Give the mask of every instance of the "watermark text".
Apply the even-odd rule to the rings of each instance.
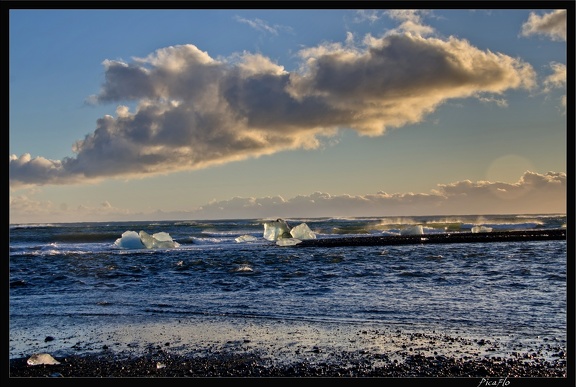
[[[510,381],[509,381],[506,376],[505,378],[494,379],[490,378],[482,378],[480,382],[477,387],[505,387],[510,385]]]

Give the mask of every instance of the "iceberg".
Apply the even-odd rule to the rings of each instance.
[[[151,235],[141,230],[138,234],[134,231],[127,231],[122,234],[122,237],[116,240],[114,244],[118,247],[126,249],[162,249],[175,248],[180,246],[177,242],[173,241],[169,234],[165,232],[161,232]]]
[[[165,232],[161,232],[150,235],[144,231],[140,231],[139,234],[141,240],[145,247],[149,249],[159,248],[161,249],[174,248],[179,246],[178,242],[173,241],[169,234]]]
[[[274,241],[280,238],[290,238],[292,237],[290,233],[290,228],[286,222],[282,219],[277,219],[276,221],[264,222],[264,230],[263,237],[270,241]]]
[[[263,237],[270,241],[278,241],[282,239],[287,239],[294,238],[299,240],[291,245],[299,243],[303,240],[312,239],[316,239],[315,233],[310,229],[306,223],[302,223],[292,229],[283,219],[278,219],[275,221],[264,222],[264,230]],[[280,245],[290,245],[289,241],[282,241]]]
[[[128,249],[137,249],[146,248],[142,242],[138,233],[134,231],[127,231],[122,234],[121,238],[117,239],[114,244],[118,247]]]
[[[281,246],[291,246],[296,245],[302,242],[302,240],[294,238],[281,238],[276,241],[276,245]]]
[[[250,242],[257,241],[257,238],[251,235],[245,234],[246,235],[242,235],[236,238],[235,237],[235,241],[238,243],[245,242]]]
[[[294,238],[302,240],[311,239],[316,239],[316,236],[314,232],[310,229],[306,223],[301,223],[300,225],[296,226],[290,230],[290,235],[291,233],[292,238]]]

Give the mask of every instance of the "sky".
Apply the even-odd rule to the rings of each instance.
[[[11,224],[103,221],[273,218],[566,213],[568,120],[574,109],[567,110],[567,17],[574,17],[573,2],[560,3],[571,9],[529,8],[542,3],[523,2],[527,9],[215,9],[9,9],[9,216]]]

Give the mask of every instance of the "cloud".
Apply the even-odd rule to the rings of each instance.
[[[308,196],[298,196],[287,200],[280,196],[260,198],[234,198],[230,200],[209,203],[193,213],[199,219],[211,217],[228,218],[273,218],[277,217],[290,218],[354,216],[413,216],[425,214],[430,215],[458,215],[504,213],[566,213],[566,173],[549,172],[544,175],[528,171],[515,183],[492,182],[484,181],[472,182],[468,180],[445,185],[441,184],[430,193],[400,193],[390,194],[383,192],[359,196],[343,195],[331,195],[327,193],[316,192]]]
[[[358,23],[368,22],[372,24],[377,21],[380,20],[382,12],[377,10],[357,10],[356,12],[356,16],[354,17],[353,22]]]
[[[528,214],[533,213],[566,213],[566,174],[554,172],[542,174],[527,171],[514,183],[465,180],[448,184],[440,184],[429,193],[392,193],[381,192],[363,195],[332,195],[328,193],[319,192],[288,198],[277,196],[254,198],[235,197],[228,200],[210,202],[200,208],[175,212],[163,212],[158,210],[150,213],[135,213],[114,207],[106,201],[97,207],[79,206],[73,209],[62,207],[58,210],[53,203],[36,201],[25,195],[10,197],[10,223],[73,221],[156,220],[181,220],[237,218],[303,218],[326,217],[399,216],[437,215],[476,215],[500,213]]]
[[[550,68],[552,69],[552,73],[544,79],[543,84],[543,92],[550,93],[554,89],[566,89],[566,65],[559,63],[554,62],[550,64]],[[560,98],[560,102],[561,108],[564,113],[566,112],[566,96],[564,93]]]
[[[538,211],[542,213],[565,212],[566,204],[566,173],[549,172],[544,175],[528,171],[521,176],[518,182],[514,183],[480,181],[475,183],[464,181],[446,185],[439,185],[441,194],[452,199],[450,204],[457,208],[459,206],[463,209],[467,207],[472,214],[477,209],[485,205],[487,201],[491,201],[493,213],[523,213]]]
[[[564,88],[566,85],[566,65],[559,63],[551,63],[550,66],[552,70],[552,74],[547,77],[544,81],[544,91],[547,92],[554,88]]]
[[[135,58],[129,63],[119,60],[104,60],[105,78],[100,92],[88,98],[91,103],[117,103],[116,116],[107,115],[97,120],[95,130],[73,145],[75,156],[50,161],[40,156],[11,155],[9,171],[11,189],[32,185],[85,183],[108,178],[138,178],[186,170],[194,170],[294,149],[316,149],[343,129],[353,130],[361,135],[381,136],[389,129],[419,122],[445,102],[454,99],[496,97],[510,89],[531,88],[535,85],[535,72],[529,64],[504,54],[480,50],[467,41],[451,37],[447,39],[427,38],[411,32],[374,37],[368,34],[358,45],[349,37],[344,44],[328,43],[300,50],[301,66],[297,71],[290,72],[263,55],[243,52],[218,61],[192,44],[162,48],[144,58]],[[410,21],[420,20],[409,12],[403,18]]]
[[[433,28],[423,24],[423,17],[432,12],[428,10],[389,10],[385,13],[391,18],[402,22],[398,28],[391,31],[388,33],[410,32],[418,34],[423,36],[432,34],[435,30]]]
[[[136,218],[140,215],[125,209],[116,208],[105,201],[96,207],[92,207],[85,205],[78,205],[72,209],[67,203],[62,203],[58,205],[50,201],[34,199],[34,195],[39,192],[32,191],[27,195],[23,194],[10,196],[10,224],[25,223],[49,223],[68,222],[124,220],[127,218]],[[145,217],[150,220],[150,213]]]
[[[554,41],[566,41],[567,17],[567,10],[557,10],[540,16],[531,12],[529,18],[522,26],[521,36],[543,35]],[[554,72],[546,78],[543,83],[543,92],[548,93],[555,88],[565,88],[566,84],[566,68],[565,64],[557,63],[551,63],[550,66]],[[566,94],[560,97],[561,110],[565,113],[566,105]]]
[[[277,36],[280,30],[290,31],[291,29],[288,27],[279,25],[275,25],[271,26],[266,22],[262,20],[257,18],[251,19],[247,19],[239,16],[235,16],[235,20],[241,23],[244,23],[257,30],[263,32],[270,33]]]
[[[521,36],[543,35],[548,37],[553,40],[560,41],[566,41],[567,17],[567,10],[555,10],[553,12],[540,16],[533,12],[530,15],[528,20],[522,26]]]
[[[493,103],[497,105],[499,107],[504,107],[502,108],[508,107],[508,102],[504,99],[500,99],[492,97],[483,97],[479,98],[479,100],[484,103]]]

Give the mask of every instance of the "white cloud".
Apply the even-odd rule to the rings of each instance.
[[[361,23],[366,21],[370,23],[371,24],[381,19],[381,17],[382,11],[374,10],[357,10],[353,21],[356,23]]]
[[[550,64],[550,68],[552,69],[552,73],[545,78],[543,82],[543,93],[549,93],[555,89],[566,89],[566,81],[567,77],[566,70],[566,66],[563,64],[554,62]],[[564,114],[566,111],[566,95],[564,94],[560,96],[560,108]]]
[[[508,104],[507,100],[499,98],[489,97],[479,97],[479,100],[484,103],[493,103],[502,108],[508,107]]]
[[[389,10],[385,13],[391,18],[403,22],[395,29],[390,31],[389,34],[393,34],[405,32],[412,33],[423,36],[432,34],[434,31],[433,27],[428,26],[423,23],[423,17],[429,14],[432,11],[426,10]]]
[[[556,10],[554,11],[540,16],[534,12],[530,13],[529,19],[522,26],[522,30],[521,32],[522,36],[543,35],[553,40],[562,41],[566,41],[567,17],[567,10]]]
[[[552,70],[552,74],[551,74],[545,78],[544,83],[545,91],[548,92],[554,88],[565,88],[566,84],[566,65],[559,63],[551,63],[550,67]]]
[[[270,25],[265,21],[258,18],[248,19],[239,16],[235,16],[235,20],[241,23],[247,24],[252,28],[259,31],[272,34],[274,35],[278,35],[279,31],[283,30],[284,31],[291,31],[290,27],[279,25]]]

